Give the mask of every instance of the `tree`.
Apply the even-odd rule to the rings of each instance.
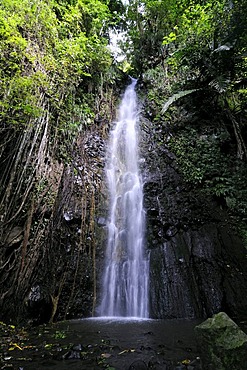
[[[64,167],[71,161],[72,148],[78,133],[93,123],[95,100],[94,94],[100,86],[102,76],[111,65],[111,59],[104,33],[111,16],[106,3],[98,0],[57,1],[53,0],[22,0],[2,0],[0,6],[0,98],[0,132],[1,138],[0,161],[0,220],[1,224],[0,243],[0,258],[3,267],[0,272],[1,292],[1,315],[16,316],[26,310],[25,301],[30,291],[30,287],[38,273],[37,266],[49,257],[44,246],[54,207]],[[58,281],[54,280],[60,288],[64,277],[58,276]],[[21,302],[17,307],[16,301]]]

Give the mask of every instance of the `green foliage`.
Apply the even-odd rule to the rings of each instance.
[[[208,194],[213,196],[222,201],[225,206],[247,219],[247,191],[245,185],[247,177],[247,170],[245,164],[232,156],[231,153],[225,154],[224,147],[230,139],[229,133],[222,129],[214,129],[210,132],[208,129],[206,133],[200,134],[198,130],[189,127],[182,130],[168,141],[168,147],[176,156],[176,161],[179,170],[183,176],[185,181],[200,188]]]
[[[67,335],[66,334],[64,331],[56,330],[54,334],[53,335],[54,338],[57,339],[62,339],[66,338]]]
[[[167,46],[169,56],[168,60],[169,65],[175,67],[175,71],[179,67],[189,65],[197,68],[199,62],[203,56],[205,54],[216,49],[218,44],[225,35],[230,15],[227,1],[224,0],[219,2],[211,2],[211,1],[200,4],[194,1],[183,2],[182,13],[176,25],[174,25],[173,29],[168,35],[164,35],[163,44]]]
[[[244,245],[244,246],[247,250],[247,229],[242,226],[240,229],[240,234],[242,238]]]
[[[168,100],[164,105],[162,109],[163,114],[168,109],[170,105],[179,99],[185,96],[189,95],[194,92],[198,91],[198,89],[194,89],[190,90],[180,91],[180,92],[175,94],[171,97]]]
[[[175,0],[170,1],[164,0],[149,0],[139,1],[137,0],[129,3],[131,4],[128,6],[127,15],[128,36],[129,40],[125,44],[125,51],[128,56],[130,64],[133,65],[137,72],[138,73],[142,72],[158,64],[164,57],[164,50],[162,47],[162,41],[165,33],[170,29],[171,25],[175,21],[177,14],[177,6]]]
[[[172,73],[177,73],[180,78],[180,84],[190,88],[206,87],[220,94],[231,91],[235,89],[235,84],[244,83],[246,76],[246,60],[244,55],[246,54],[246,31],[247,27],[246,20],[247,9],[244,1],[230,3],[225,0],[218,2],[202,2],[188,1],[180,18],[169,34],[164,35],[163,43],[166,47],[168,51],[168,56],[166,60]],[[243,27],[239,29],[239,21]]]
[[[31,4],[29,0],[18,1],[14,0],[3,0],[0,5],[0,75],[1,81],[0,94],[1,98],[0,109],[0,122],[5,125],[14,125],[18,127],[29,124],[43,114],[47,108],[44,97],[48,98],[54,117],[60,116],[59,127],[63,124],[68,130],[71,126],[66,125],[66,117],[62,123],[61,116],[61,109],[71,117],[73,128],[77,119],[72,116],[77,114],[72,106],[70,101],[75,100],[76,88],[84,83],[86,91],[90,79],[93,83],[97,84],[99,80],[98,76],[106,70],[111,63],[110,55],[106,47],[107,41],[102,35],[111,15],[106,4],[98,0],[83,1],[79,0],[71,2],[55,0],[49,1],[34,0]]]
[[[192,136],[185,134],[182,122],[175,132],[170,128],[173,136],[169,143],[171,150],[177,155],[178,167],[186,180],[195,186],[205,189],[218,198],[223,198],[227,207],[246,214],[246,195],[243,190],[246,177],[244,170],[244,164],[237,164],[239,159],[243,160],[247,159],[246,138],[245,132],[246,128],[246,80],[247,10],[246,1],[234,1],[230,3],[224,0],[218,2],[206,1],[180,0],[175,8],[173,3],[159,2],[167,5],[167,17],[163,19],[163,40],[158,52],[163,52],[164,58],[158,61],[158,66],[153,64],[151,69],[146,70],[144,74],[148,90],[148,106],[152,114],[150,115],[160,131],[169,129],[169,125],[174,124],[179,117],[179,110],[170,105],[179,100],[179,105],[183,104],[184,114],[197,116],[198,134]],[[210,132],[213,121],[214,132],[218,133],[221,129],[229,135],[228,141],[224,144],[227,148],[226,153],[222,153],[220,141],[209,137],[205,140],[200,140],[200,122],[207,119]],[[145,2],[143,19],[149,16],[147,3],[158,8],[156,2]],[[207,113],[216,112],[225,121],[223,125]],[[156,55],[156,50],[151,48],[148,53],[151,61],[150,50],[152,55]],[[231,172],[239,167],[238,172],[239,178]],[[160,74],[161,69],[167,73]],[[150,78],[151,74],[157,78]],[[184,115],[180,114],[181,121]]]

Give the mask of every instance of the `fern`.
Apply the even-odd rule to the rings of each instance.
[[[179,99],[194,92],[201,90],[202,89],[193,89],[191,90],[187,90],[181,91],[177,93],[170,97],[166,103],[164,105],[162,109],[162,113],[165,113],[171,104],[178,100]]]
[[[217,53],[223,51],[229,51],[232,47],[232,45],[221,45],[221,46],[214,50],[213,53]]]
[[[209,86],[216,90],[218,93],[222,93],[225,92],[232,86],[231,81],[223,76],[220,76],[216,78],[209,83]]]

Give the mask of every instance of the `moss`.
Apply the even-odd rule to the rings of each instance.
[[[244,369],[246,364],[247,356],[247,335],[223,312],[215,315],[195,328],[202,354],[202,359],[205,370],[213,368],[218,370],[235,369]]]

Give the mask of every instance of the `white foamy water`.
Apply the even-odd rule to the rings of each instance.
[[[136,80],[132,79],[132,83],[126,89],[119,111],[119,120],[111,133],[108,151],[109,158],[106,167],[106,175],[108,183],[109,198],[108,240],[106,249],[105,266],[102,288],[102,300],[99,312],[100,316],[111,316],[146,318],[148,317],[148,288],[149,262],[145,252],[144,244],[145,224],[145,219],[143,207],[143,187],[142,180],[138,166],[138,126],[137,99],[135,91]]]

